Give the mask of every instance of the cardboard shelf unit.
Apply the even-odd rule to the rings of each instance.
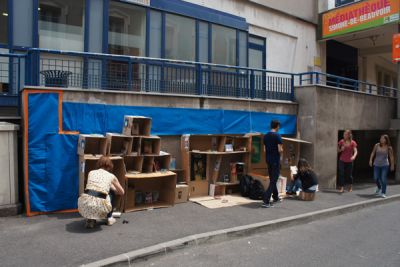
[[[190,197],[205,196],[209,194],[209,186],[212,184],[222,187],[225,195],[227,187],[238,187],[238,182],[236,174],[232,175],[233,164],[241,164],[242,168],[242,173],[246,173],[246,167],[250,158],[250,137],[241,135],[183,135],[181,139],[182,164],[187,183],[189,184]]]

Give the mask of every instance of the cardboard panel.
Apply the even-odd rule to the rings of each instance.
[[[131,136],[150,136],[151,126],[151,122],[152,122],[151,118],[147,117],[137,116],[130,116],[126,115],[125,117],[124,115],[124,122],[123,131],[122,129],[123,134]]]
[[[89,155],[85,155],[83,156],[79,156],[79,195],[83,194],[84,190],[86,186],[88,175],[90,171],[97,169],[97,164],[99,157],[97,157]]]
[[[147,156],[147,155],[143,157],[143,161],[142,170],[143,173],[150,173],[154,171],[154,156]]]
[[[78,145],[78,149],[77,153],[80,155],[88,154],[95,155],[106,155],[107,143],[107,139],[103,135],[99,135],[95,134],[91,135],[81,134],[80,136],[79,134]]]
[[[126,170],[123,157],[111,157],[112,162],[114,166],[112,172],[117,178],[119,182],[123,188],[126,188],[126,178],[125,180]],[[122,212],[124,208],[124,203],[125,197],[117,195],[116,194],[113,200],[114,204],[114,208],[118,211]]]
[[[108,133],[106,134],[107,138],[107,155],[116,156],[118,156],[127,155],[131,153],[133,138],[130,136],[112,133]]]
[[[182,185],[176,185],[175,196],[175,198],[174,203],[176,204],[180,203],[184,203],[188,201],[189,195],[189,187],[190,186],[181,184]]]

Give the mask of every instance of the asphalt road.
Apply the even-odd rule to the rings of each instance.
[[[400,205],[398,201],[383,205],[366,209],[350,214],[338,216],[272,232],[251,236],[247,238],[235,239],[228,242],[190,248],[134,264],[134,266],[214,266],[278,266],[283,267],[304,266],[311,267],[316,266],[331,267],[335,266],[368,267],[400,267]]]

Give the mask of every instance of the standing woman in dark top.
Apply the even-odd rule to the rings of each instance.
[[[370,157],[369,165],[374,167],[374,179],[376,183],[377,187],[375,194],[385,198],[386,196],[387,179],[387,175],[389,171],[389,166],[391,171],[394,171],[394,159],[393,152],[388,135],[382,135],[380,138],[380,142],[375,145],[371,154]]]
[[[296,190],[301,187],[302,191],[308,193],[312,193],[316,192],[318,186],[318,182],[317,177],[315,173],[312,169],[308,162],[305,159],[301,158],[298,163],[297,168],[297,174],[294,175],[293,178],[295,186],[294,191],[298,191]]]
[[[282,138],[278,132],[280,127],[280,122],[274,119],[271,123],[271,130],[265,135],[263,140],[264,142],[266,157],[266,162],[268,167],[268,171],[270,182],[268,188],[265,192],[263,198],[263,202],[262,207],[267,208],[272,207],[273,205],[270,200],[272,194],[273,202],[277,202],[281,201],[277,187],[277,182],[279,178],[280,174],[280,159],[283,152],[282,142]]]
[[[346,183],[349,184],[348,191],[352,193],[353,176],[352,178],[353,166],[353,162],[357,156],[358,153],[357,148],[357,143],[353,140],[352,136],[352,132],[350,130],[346,130],[343,135],[343,139],[339,141],[338,145],[339,161],[339,177],[338,182],[339,190],[342,194],[344,191],[344,186]]]

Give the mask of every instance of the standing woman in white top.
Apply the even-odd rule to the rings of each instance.
[[[78,207],[79,213],[86,219],[85,228],[93,228],[95,225],[97,220],[107,219],[107,224],[112,225],[117,221],[112,216],[112,204],[110,196],[111,190],[120,195],[124,195],[124,190],[115,175],[111,173],[113,167],[113,163],[109,157],[103,156],[97,161],[97,170],[89,171],[86,187],[84,193],[78,198]]]
[[[377,187],[375,194],[385,198],[386,196],[387,181],[387,177],[389,170],[389,166],[391,171],[394,171],[394,161],[393,150],[391,146],[389,137],[385,134],[380,137],[380,142],[375,145],[371,154],[370,157],[369,165],[374,168],[374,179],[376,183]]]

